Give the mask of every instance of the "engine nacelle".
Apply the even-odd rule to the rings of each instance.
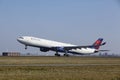
[[[100,52],[96,50],[95,49],[94,53]]]
[[[40,48],[41,53],[42,52],[46,52],[50,50],[47,48]]]
[[[57,50],[60,51],[65,51],[64,47],[57,47]]]

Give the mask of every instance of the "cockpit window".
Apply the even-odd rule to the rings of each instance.
[[[23,37],[19,37],[21,39],[25,39]]]

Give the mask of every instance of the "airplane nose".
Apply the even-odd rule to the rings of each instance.
[[[22,40],[19,38],[17,38],[17,41],[20,42]]]
[[[20,41],[19,37],[18,39],[17,37],[17,41]]]
[[[23,37],[19,37],[18,39],[17,37],[17,41],[21,42],[24,38]]]

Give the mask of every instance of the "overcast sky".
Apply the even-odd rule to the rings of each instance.
[[[79,45],[84,45],[93,44],[94,41],[98,38],[104,38],[104,39],[107,43],[106,45],[101,48],[102,49],[107,49],[111,50],[111,53],[115,53],[120,54],[120,5],[119,0],[0,0],[0,54],[4,51],[12,51],[25,52],[42,53],[38,51],[40,50],[39,49],[33,48],[28,48],[28,51],[24,50],[24,46],[16,41],[16,38],[20,36],[33,36],[47,39],[59,41],[64,42],[71,43]]]

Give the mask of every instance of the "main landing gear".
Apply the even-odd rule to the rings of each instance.
[[[68,57],[70,55],[67,54],[68,52],[66,49],[65,52],[64,56]]]
[[[57,52],[56,51],[55,56],[59,56],[58,57],[61,55],[57,53],[59,52]]]
[[[25,45],[25,51],[27,49],[27,45]]]
[[[55,56],[61,57],[60,56],[62,55],[58,54],[58,52],[55,53],[55,54]],[[66,53],[62,56],[64,56],[68,57],[69,55],[68,56],[67,51],[64,52]]]
[[[68,54],[64,54],[64,56],[68,57],[69,55]]]
[[[59,56],[58,57],[62,55],[58,54],[55,54],[55,56]]]

